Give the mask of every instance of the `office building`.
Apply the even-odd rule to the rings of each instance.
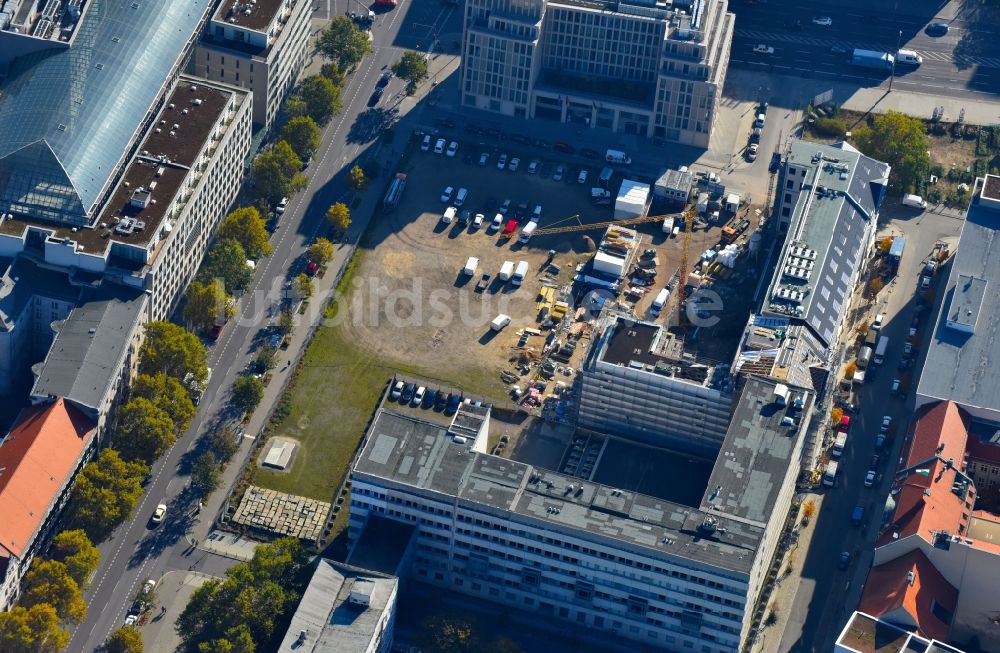
[[[352,494],[349,532],[354,564],[378,560],[377,566],[440,587],[572,625],[580,636],[615,638],[620,646],[720,652],[738,650],[746,640],[790,506],[799,469],[804,426],[812,409],[812,393],[795,389],[799,402],[785,400],[787,388],[766,379],[750,378],[742,388],[718,457],[700,497],[689,505],[556,472],[535,465],[486,454],[487,429],[468,429],[475,437],[454,434],[451,426],[426,420],[419,411],[379,407],[352,471]],[[385,522],[399,524],[395,538],[368,537],[369,524],[385,531]],[[394,550],[395,563],[373,552],[381,541]],[[471,408],[463,419],[488,418],[489,408]],[[600,466],[623,464],[604,454]]]
[[[890,166],[866,157],[846,143],[823,145],[793,139],[775,192],[779,231],[787,233],[774,276],[767,290],[760,314],[766,317],[784,317],[807,326],[826,347],[833,347],[838,343],[854,292],[874,244],[880,206],[888,181]]]
[[[461,75],[461,105],[518,117],[546,119],[706,148],[709,143],[726,75],[735,21],[725,0],[682,0],[671,3],[630,1],[614,2],[599,0],[470,0],[465,7]]]
[[[690,361],[683,356],[682,344],[660,325],[606,313],[599,321],[593,342],[580,369],[580,395],[578,423],[581,427],[703,456],[714,456],[725,438],[733,400],[728,373],[712,365]]]
[[[187,70],[196,76],[248,89],[253,94],[253,124],[269,130],[278,114],[281,103],[293,88],[307,58],[313,2],[306,0],[222,0],[206,26],[200,40],[196,45]]]
[[[398,579],[392,576],[325,559],[318,558],[311,578],[278,649],[279,653],[388,653],[392,646],[398,586]]]
[[[942,297],[916,393],[917,406],[944,400],[954,401],[974,419],[1000,425],[1000,341],[994,328],[1000,312],[1000,203],[1000,175],[988,175],[976,180],[971,204],[967,212],[956,253],[951,263],[947,283],[941,292]]]

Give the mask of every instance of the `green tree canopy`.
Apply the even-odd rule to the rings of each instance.
[[[46,602],[29,607],[17,606],[6,612],[0,612],[0,651],[15,653],[58,653],[68,646],[70,638],[69,632],[61,628],[60,619],[54,607]]]
[[[272,249],[266,227],[266,222],[258,210],[254,207],[245,207],[235,210],[226,216],[221,223],[218,232],[219,240],[232,240],[238,242],[244,253],[244,266],[246,258],[256,260],[271,253]],[[279,156],[290,154],[294,157],[289,145],[280,140],[278,144],[268,152],[280,151]],[[279,197],[284,196],[283,192]]]
[[[228,238],[218,241],[209,251],[206,260],[199,274],[199,279],[203,282],[221,278],[227,293],[237,295],[242,294],[252,283],[253,271],[247,263],[247,255],[239,241],[232,238]]]
[[[128,460],[140,460],[148,464],[154,461],[168,449],[175,442],[175,425],[169,414],[151,401],[143,397],[135,397],[119,409],[117,427],[114,442],[121,455]]]
[[[299,158],[304,161],[310,159],[318,149],[321,143],[321,130],[311,116],[303,115],[292,118],[286,123],[281,132],[281,138],[288,143]]]
[[[233,300],[226,292],[224,284],[217,278],[204,283],[195,280],[189,285],[186,294],[186,303],[184,311],[184,318],[192,327],[198,330],[206,331],[219,324],[224,324],[233,316],[235,309]]]
[[[230,403],[239,411],[243,413],[248,413],[253,411],[260,402],[263,397],[264,386],[261,380],[253,376],[241,376],[233,382]]]
[[[139,373],[152,375],[163,373],[182,380],[190,373],[199,382],[207,378],[207,353],[205,347],[197,337],[180,326],[169,322],[151,322],[145,326],[145,340],[140,353]]]
[[[290,195],[295,191],[305,187],[306,179],[301,172],[302,162],[287,142],[279,139],[274,146],[256,157],[253,162],[251,173],[257,196],[267,201],[270,205],[274,205],[282,198]],[[252,252],[252,248],[248,247],[246,243],[242,243],[248,252]]]
[[[335,231],[341,232],[345,231],[351,225],[351,218],[350,211],[346,204],[342,202],[337,202],[329,207],[326,213],[326,218]]]
[[[325,238],[317,238],[315,242],[310,246],[307,252],[307,256],[310,261],[319,265],[324,265],[331,260],[334,254],[334,247],[331,241]]]
[[[311,277],[304,273],[300,273],[295,280],[296,287],[299,297],[303,299],[308,299],[313,295],[315,287],[313,280]]]
[[[202,653],[222,653],[254,650],[247,647],[251,643],[258,649],[273,636],[276,628],[295,607],[307,579],[308,555],[295,538],[284,538],[258,547],[251,561],[240,563],[226,571],[226,578],[210,580],[195,591],[177,622],[176,629],[188,649],[195,649]]]
[[[473,619],[457,613],[432,616],[422,623],[417,634],[417,640],[425,650],[430,650],[440,653],[477,653],[483,649],[483,643],[477,632],[476,625]]]
[[[295,316],[293,312],[289,310],[282,310],[279,316],[278,329],[284,335],[290,334],[295,324]]]
[[[240,443],[232,427],[227,425],[210,432],[208,443],[211,450],[222,463],[227,463],[238,450]]]
[[[417,85],[422,81],[428,77],[428,67],[427,60],[421,55],[415,52],[410,51],[403,54],[391,67],[393,74],[407,82],[407,92],[411,95],[415,93]]]
[[[85,588],[88,584],[89,578],[97,568],[101,558],[100,553],[83,529],[73,529],[60,532],[53,540],[52,547],[52,558],[65,564],[71,576],[80,588]]]
[[[94,542],[102,541],[115,527],[130,517],[142,492],[142,483],[148,472],[148,467],[140,461],[125,462],[115,449],[106,448],[101,451],[97,459],[87,464],[80,473],[71,495],[70,508],[67,512],[71,516],[72,526],[84,529]]]
[[[154,375],[139,374],[133,382],[130,392],[130,398],[145,398],[167,413],[174,424],[176,433],[181,433],[189,428],[191,420],[196,413],[196,409],[191,399],[190,392],[179,380],[162,373]]]
[[[307,113],[317,124],[324,124],[342,110],[341,92],[339,87],[335,85],[327,78],[321,75],[314,75],[304,79],[297,91],[300,98],[306,103]]]
[[[262,371],[268,371],[273,369],[277,363],[277,348],[269,343],[265,343],[259,347],[255,355],[254,362],[255,366]]]
[[[143,640],[141,632],[133,626],[124,626],[111,634],[106,643],[106,647],[107,653],[143,653]]]
[[[191,476],[192,486],[203,496],[209,495],[218,487],[221,480],[221,472],[219,463],[214,454],[210,451],[205,451],[192,463]]]
[[[892,168],[890,174],[890,183],[899,192],[907,192],[916,181],[926,176],[930,170],[929,145],[923,121],[898,112],[890,111],[887,114],[874,116],[871,127],[865,125],[854,131],[853,139],[859,150],[869,157],[888,163]]]
[[[337,66],[340,71],[345,71],[359,63],[365,55],[372,51],[372,46],[368,34],[359,29],[347,16],[335,16],[321,33],[316,43],[317,50],[331,60]]]
[[[321,74],[339,87],[343,87],[345,79],[345,75],[336,64],[330,62],[322,64],[321,68]]]
[[[80,623],[86,615],[87,607],[78,584],[72,577],[67,566],[59,561],[36,558],[25,577],[23,593],[18,603],[27,608],[41,604],[47,604],[52,606],[61,619],[74,623]]]
[[[362,192],[366,189],[368,182],[364,170],[359,166],[356,165],[350,169],[347,182],[348,189],[355,193]]]

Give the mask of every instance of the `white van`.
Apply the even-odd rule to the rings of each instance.
[[[905,194],[902,199],[902,204],[913,208],[926,209],[927,207],[927,202],[921,196],[912,194]]]
[[[455,219],[457,215],[457,209],[454,207],[448,207],[443,214],[441,220],[442,224],[451,224]]]
[[[519,261],[515,270],[511,281],[514,286],[520,286],[522,283],[528,271],[528,263],[525,261]]]
[[[667,301],[669,294],[669,290],[666,288],[662,288],[659,292],[653,302],[650,309],[654,315],[658,315],[664,307]]]
[[[831,451],[831,455],[838,458],[841,457],[845,450],[847,438],[847,433],[842,432],[837,435]]]
[[[530,240],[531,236],[538,227],[538,223],[534,221],[529,221],[524,227],[521,232],[520,236],[518,240],[519,243],[526,243]]]
[[[463,269],[463,273],[468,276],[471,276],[475,274],[478,267],[479,259],[476,257],[469,257]]]
[[[468,190],[465,188],[460,188],[457,193],[454,201],[456,207],[460,207],[464,204],[468,194]]]
[[[491,321],[490,326],[492,330],[498,332],[504,329],[511,321],[511,317],[505,314],[499,314]]]
[[[514,263],[510,261],[505,261],[502,266],[499,272],[498,277],[500,280],[505,282],[510,280],[512,274],[514,269]]]
[[[536,205],[533,210],[530,220],[533,222],[539,222],[541,217],[542,209],[542,205]]]
[[[421,151],[427,152],[430,148],[431,144],[431,135],[425,135],[420,147]]]
[[[837,461],[833,461],[828,464],[823,477],[822,483],[824,486],[831,487],[835,486],[837,477],[838,469],[839,466]]]
[[[896,63],[910,65],[919,66],[922,62],[922,58],[920,54],[912,50],[902,49],[897,51]]]

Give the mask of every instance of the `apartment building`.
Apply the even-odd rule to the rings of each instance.
[[[632,1],[614,2],[599,0],[469,0],[464,13],[461,83],[461,105],[519,117],[545,119],[707,148],[726,75],[734,25],[726,0],[684,0],[670,4]]]
[[[349,533],[354,561],[359,550],[363,560],[383,559],[382,567],[446,589],[530,613],[540,618],[562,620],[582,634],[617,639],[620,646],[720,652],[738,650],[749,635],[755,605],[763,599],[763,586],[793,497],[805,422],[812,407],[812,394],[802,390],[800,405],[777,400],[778,383],[752,378],[743,388],[720,456],[696,505],[685,505],[622,487],[612,487],[529,464],[484,453],[488,429],[466,429],[477,436],[456,435],[449,426],[427,421],[416,411],[379,407],[353,468]],[[409,538],[367,537],[370,525],[384,533],[386,521],[409,527]],[[382,555],[373,551],[382,542],[398,548],[398,562],[386,565]],[[601,465],[616,464],[605,457]]]
[[[839,342],[845,316],[865,265],[870,257],[874,244],[880,207],[888,181],[890,166],[866,157],[845,142],[826,146],[793,139],[790,146],[779,182],[775,190],[779,231],[786,234],[776,271],[767,291],[759,314],[765,317],[783,317],[809,328],[826,348]]]
[[[708,364],[693,363],[683,357],[682,346],[660,325],[606,313],[600,320],[597,331],[580,371],[578,426],[698,455],[713,458],[726,436],[733,400],[728,374]]]
[[[188,71],[196,76],[245,88],[253,94],[253,124],[268,130],[277,116],[282,102],[293,87],[306,62],[313,2],[305,0],[223,0],[206,26],[189,62]]]
[[[947,283],[941,293],[942,297],[925,361],[916,392],[916,407],[943,400],[954,401],[975,419],[995,425],[1000,423],[1000,341],[994,327],[1000,311],[1000,301],[996,290],[1000,281],[1000,175],[988,175],[975,181],[972,201],[966,215],[956,253],[950,265]]]

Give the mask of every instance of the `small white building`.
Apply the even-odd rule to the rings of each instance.
[[[615,204],[615,219],[620,220],[633,218],[642,216],[645,212],[650,198],[650,185],[627,179],[622,182]]]

